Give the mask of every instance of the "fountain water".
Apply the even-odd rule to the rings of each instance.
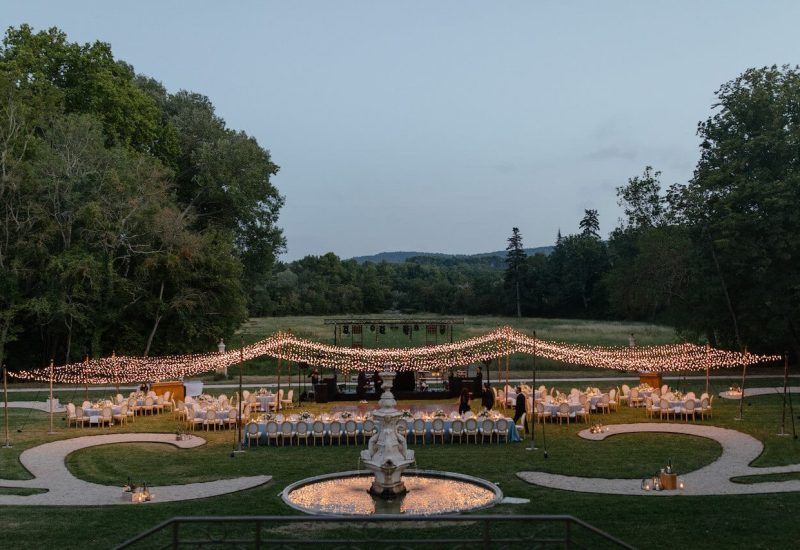
[[[403,414],[396,409],[396,402],[391,390],[395,372],[382,372],[385,390],[379,401],[380,408],[372,413],[381,429],[369,439],[367,449],[361,451],[360,458],[365,467],[371,474],[360,471],[341,472],[298,481],[285,488],[282,493],[283,500],[291,507],[312,514],[345,514],[352,515],[395,514],[426,515],[458,512],[486,507],[500,501],[503,494],[496,485],[484,480],[455,473],[428,471],[408,471],[403,479],[404,472],[415,460],[415,453],[407,448],[405,436],[397,432],[397,425]]]

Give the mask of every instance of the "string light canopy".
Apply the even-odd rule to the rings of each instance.
[[[255,358],[265,356],[316,366],[336,369],[344,372],[385,370],[406,371],[442,371],[518,353],[527,354],[571,364],[624,371],[654,372],[695,371],[756,365],[781,360],[779,355],[760,355],[722,350],[688,343],[646,347],[612,347],[571,344],[537,339],[508,327],[502,327],[484,335],[449,344],[414,348],[379,348],[372,349],[339,347],[299,338],[288,332],[279,332],[239,350],[211,353],[155,357],[112,356],[76,363],[8,373],[14,377],[25,380],[51,381],[72,384],[115,384],[185,378],[231,366]]]

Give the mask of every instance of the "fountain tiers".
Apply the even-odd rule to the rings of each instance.
[[[380,375],[383,379],[385,390],[379,401],[380,408],[373,412],[373,417],[380,421],[381,429],[369,439],[368,448],[361,452],[361,459],[365,468],[374,474],[374,479],[369,491],[373,495],[390,498],[405,494],[407,490],[402,479],[402,473],[408,466],[414,462],[414,451],[408,450],[405,436],[397,432],[397,423],[403,414],[396,409],[396,401],[391,391],[392,383],[396,373],[389,371],[385,371]]]

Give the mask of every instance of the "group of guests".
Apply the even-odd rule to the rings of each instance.
[[[526,397],[519,385],[516,389],[515,414],[513,418],[515,425],[526,413]],[[483,383],[481,402],[482,407],[487,410],[492,410],[495,404],[495,400],[494,393],[488,383]],[[459,406],[458,411],[460,415],[470,411],[470,393],[467,388],[463,388],[459,400]],[[524,422],[525,433],[529,433],[528,423]]]

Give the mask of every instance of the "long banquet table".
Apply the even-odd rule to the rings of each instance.
[[[341,424],[343,438],[345,436],[344,429],[345,423],[350,420],[355,420],[357,427],[357,434],[361,437],[363,430],[363,420],[349,419],[330,419],[326,420],[322,420],[326,435],[332,422],[337,421]],[[516,442],[523,441],[512,418],[506,418],[509,427],[508,440],[511,442]],[[257,423],[261,434],[259,443],[268,443],[265,420],[259,420]],[[425,427],[426,433],[425,438],[426,442],[432,441],[432,419],[425,419]],[[308,433],[311,434],[315,419],[302,420],[290,421],[295,429],[297,424],[302,422],[307,424],[308,428]],[[444,422],[444,435],[445,441],[449,439],[449,432],[453,418],[443,418]],[[411,434],[415,418],[406,418],[407,428],[409,434]],[[479,429],[484,419],[480,417],[476,417]],[[243,443],[247,442],[246,429],[243,433]],[[376,421],[376,429],[380,429],[380,423]],[[279,427],[282,422],[278,422]]]

